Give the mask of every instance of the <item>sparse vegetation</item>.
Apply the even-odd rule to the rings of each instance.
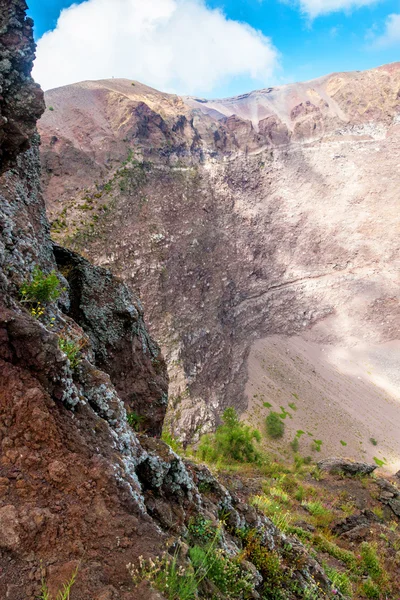
[[[371,444],[375,446],[377,446],[378,443],[376,439],[372,437],[370,439]]]
[[[40,600],[70,600],[70,596],[72,588],[76,582],[77,577],[78,573],[79,567],[77,567],[72,574],[70,579],[65,583],[57,593],[55,597],[50,594],[47,583],[43,577],[42,579]]]
[[[215,592],[215,598],[223,598],[234,600],[250,598],[253,588],[253,574],[242,566],[241,556],[231,556],[218,546],[221,526],[216,527],[200,516],[189,524],[188,551],[189,565],[183,564],[178,547],[172,556],[166,553],[156,559],[147,561],[140,557],[138,567],[128,564],[128,569],[136,585],[145,579],[163,594],[167,600],[193,600],[197,598],[209,598],[208,587],[204,587],[205,583],[211,584]]]
[[[80,364],[81,360],[80,356],[80,352],[83,346],[83,343],[78,343],[65,337],[61,336],[58,338],[59,347],[67,356],[69,360],[71,368],[74,369]]]
[[[284,434],[285,426],[283,422],[280,417],[279,413],[271,411],[266,418],[266,427],[268,436],[274,439],[280,439]]]

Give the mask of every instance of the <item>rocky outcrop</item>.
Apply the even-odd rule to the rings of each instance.
[[[15,160],[18,154],[29,147],[31,137],[36,127],[37,120],[41,115],[44,109],[43,93],[39,86],[32,81],[31,74],[35,48],[32,35],[33,21],[25,15],[27,6],[25,0],[1,0],[0,5],[0,148],[0,173],[4,172]]]
[[[330,458],[319,461],[317,464],[318,469],[332,473],[342,473],[350,475],[368,475],[375,471],[378,465],[372,465],[365,463],[352,461],[340,458]]]
[[[377,467],[376,465],[370,465],[366,463],[356,462],[342,458],[327,458],[323,460],[320,460],[317,464],[318,469],[322,471],[326,471],[329,473],[343,473],[346,475],[369,475],[374,472]]]
[[[165,363],[158,346],[149,335],[143,319],[143,309],[139,300],[135,298],[123,283],[112,276],[110,272],[90,264],[87,260],[68,250],[55,245],[54,252],[56,261],[59,269],[69,283],[69,303],[67,314],[77,322],[89,337],[94,354],[96,366],[108,374],[128,412],[137,413],[141,418],[139,427],[148,434],[160,436],[168,402],[168,383],[165,373]]]

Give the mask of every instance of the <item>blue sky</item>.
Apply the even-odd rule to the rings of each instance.
[[[75,65],[67,44],[75,45],[73,32],[81,24],[85,13],[71,8],[71,18],[76,13],[76,25],[60,27],[60,31],[39,44],[37,78],[46,87],[71,83],[76,72],[76,79],[122,76],[121,68],[125,65],[126,77],[141,80],[155,87],[162,85],[166,91],[213,96],[225,96],[241,93],[255,88],[314,78],[334,71],[367,69],[386,63],[400,60],[400,0],[268,0],[206,0],[203,13],[196,13],[193,5],[203,3],[203,0],[110,0],[110,2],[132,2],[132,33],[125,31],[122,37],[118,31],[118,23],[113,24],[113,35],[107,42],[116,56],[114,65],[107,52],[107,60],[102,59],[103,48],[98,48],[99,63],[103,63],[104,75],[96,61],[96,54],[90,43],[87,61],[84,70],[81,63],[85,61],[85,54],[78,50]],[[171,69],[170,77],[163,77],[150,62],[148,49],[145,53],[147,62],[142,65],[141,46],[135,43],[135,36],[140,36],[135,29],[135,11],[139,2],[155,2],[159,8],[176,3],[175,24],[170,26],[171,41],[180,29],[178,12],[191,6],[191,11],[186,11],[185,24],[194,19],[193,27],[201,32],[200,20],[204,14],[204,44],[199,36],[193,52],[201,53],[216,40],[208,38],[210,26],[207,20],[213,9],[220,9],[227,20],[244,23],[265,35],[277,56],[260,56],[261,49],[249,39],[240,40],[247,61],[258,65],[254,73],[246,72],[246,66],[240,62],[239,48],[235,48],[235,34],[221,23],[215,26],[215,37],[225,36],[232,47],[232,61],[224,48],[215,50],[216,66],[211,53],[209,60],[210,81],[203,65],[197,65],[195,55],[191,59],[194,71],[199,68],[198,79],[186,76],[190,65],[182,64],[182,74],[178,63],[184,63],[180,47],[177,60],[172,57],[165,69]],[[35,35],[37,40],[56,27],[61,10],[74,4],[69,0],[28,0],[31,15],[35,21]],[[54,52],[67,66],[64,82],[60,74],[51,74],[50,55]],[[124,56],[128,55],[129,61],[122,66],[117,47],[120,39]],[[324,2],[333,5],[332,11],[327,13],[321,7]],[[163,27],[163,40],[168,46],[168,26]],[[153,63],[164,57],[154,48]],[[395,15],[391,27],[386,26],[390,15]],[[228,74],[222,75],[225,64]],[[96,0],[91,0],[94,12]],[[184,47],[190,47],[189,39]]]

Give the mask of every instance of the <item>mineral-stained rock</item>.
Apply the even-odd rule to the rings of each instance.
[[[327,471],[333,473],[340,473],[340,472],[351,475],[367,475],[373,472],[378,466],[360,462],[354,462],[346,459],[336,458],[329,458],[318,462],[317,465],[318,468],[323,471]]]

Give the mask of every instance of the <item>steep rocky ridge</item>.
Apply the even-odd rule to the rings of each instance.
[[[50,91],[45,95],[48,108],[41,120],[43,181],[54,236],[122,277],[130,287],[140,289],[150,327],[161,344],[169,366],[172,397],[170,419],[175,433],[187,439],[214,425],[223,406],[249,407],[248,415],[259,427],[266,412],[260,397],[278,409],[300,394],[304,395],[282,446],[287,448],[290,434],[311,425],[312,435],[324,441],[321,452],[373,458],[376,454],[397,470],[400,465],[400,450],[395,424],[400,416],[397,379],[399,326],[398,268],[399,113],[400,63],[361,73],[339,73],[310,82],[254,92],[237,98],[215,101],[166,95],[129,80],[86,82]],[[304,374],[297,381],[288,376],[289,362],[274,370],[274,345],[269,345],[268,366],[254,341],[276,334],[291,355],[291,336],[300,335],[307,345]],[[322,353],[324,374],[334,373],[339,391],[326,428],[327,387],[333,376],[315,375],[314,346]],[[379,437],[378,451],[369,443],[369,437]]]
[[[299,541],[283,535],[270,520],[222,486],[206,468],[184,461],[156,437],[138,436],[128,424],[126,407],[144,413],[147,429],[158,435],[166,408],[165,395],[167,383],[165,368],[159,349],[146,330],[140,302],[129,294],[124,284],[102,268],[92,267],[85,259],[60,247],[53,248],[41,193],[37,135],[20,143],[21,152],[29,141],[32,147],[18,156],[14,133],[1,139],[4,172],[0,179],[0,446],[0,597],[15,600],[38,598],[43,590],[41,579],[46,581],[53,598],[78,567],[78,577],[71,596],[76,600],[133,600],[161,598],[146,586],[136,588],[127,569],[127,563],[138,563],[139,556],[156,557],[167,547],[173,552],[186,532],[190,519],[197,515],[217,523],[222,511],[226,525],[221,524],[221,549],[231,555],[239,555],[243,545],[238,531],[256,530],[260,549],[267,554],[273,552],[288,580],[296,584],[288,598],[304,597],[309,592],[318,597],[333,597],[334,589],[318,562],[311,557]],[[0,15],[6,15],[5,39],[12,24],[26,31],[27,50],[19,67],[26,80],[20,93],[37,95],[29,75],[33,46],[30,21],[25,21],[25,1],[0,2]],[[59,299],[21,300],[21,286],[30,281],[38,268],[57,277],[62,288]],[[33,120],[28,98],[23,111],[20,106],[6,118],[19,123],[18,128],[27,137]],[[60,347],[60,339],[80,344],[79,360],[74,362]],[[253,598],[260,597],[257,590],[263,579],[254,565],[242,563],[254,583]],[[11,107],[13,86],[4,85],[2,101]],[[188,567],[188,560],[182,552],[181,563]],[[200,487],[207,488],[209,494],[200,494]],[[0,49],[6,48],[1,37]],[[152,423],[150,405],[154,406]]]
[[[0,73],[0,116],[1,172],[14,161],[21,150],[28,148],[30,139],[36,127],[36,122],[42,113],[44,108],[43,93],[39,86],[31,79],[30,74],[34,57],[34,45],[32,35],[33,21],[25,16],[26,3],[18,0],[11,0],[1,4],[0,23],[1,44],[0,49],[1,56]]]

